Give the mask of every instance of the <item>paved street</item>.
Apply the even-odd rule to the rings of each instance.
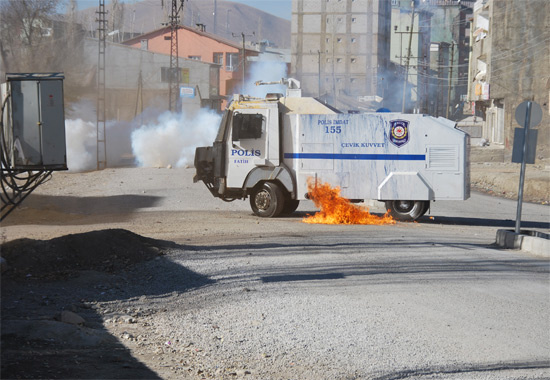
[[[121,295],[98,304],[98,313],[106,318],[115,310],[149,310],[147,317],[133,325],[104,325],[112,336],[123,336],[133,326],[136,336],[147,337],[146,344],[120,338],[133,357],[163,378],[344,379],[483,379],[550,378],[550,261],[523,253],[494,247],[496,229],[514,227],[516,202],[475,194],[467,202],[436,202],[429,214],[416,223],[376,226],[313,225],[300,222],[303,217],[316,210],[309,201],[301,205],[297,213],[287,218],[261,219],[250,213],[248,202],[225,203],[211,197],[204,185],[192,183],[193,169],[118,169],[84,174],[57,174],[3,224],[3,236],[9,240],[24,234],[31,238],[44,238],[107,228],[123,228],[148,237],[158,238],[176,243],[160,261],[153,261],[136,269],[138,281],[130,281]],[[524,227],[549,232],[548,206],[524,204]],[[381,205],[374,204],[372,212],[383,212]]]

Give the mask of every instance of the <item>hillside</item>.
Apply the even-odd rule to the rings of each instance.
[[[241,43],[241,32],[247,34],[247,40],[252,41],[268,40],[281,48],[290,48],[290,21],[272,15],[255,8],[238,3],[221,0],[217,0],[217,10],[216,25],[214,25],[214,1],[196,0],[190,0],[185,3],[182,23],[187,26],[193,26],[199,23],[206,25],[206,31],[237,42]],[[141,1],[119,3],[117,9],[112,9],[112,2],[106,5],[108,25],[108,31],[118,30],[122,36],[132,33],[142,34],[159,28],[168,21],[168,17],[171,11],[171,0],[143,0]],[[89,8],[79,12],[78,19],[87,30],[97,30],[96,14],[97,8]],[[255,36],[251,37],[254,31]]]

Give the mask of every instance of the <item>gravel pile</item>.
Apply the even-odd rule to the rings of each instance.
[[[48,278],[53,279],[69,275],[75,271],[92,270],[111,273],[123,270],[130,266],[162,255],[167,244],[156,240],[143,237],[123,229],[109,229],[69,235],[47,240],[19,239],[2,244],[0,249],[7,264],[7,270],[4,275],[17,278]]]

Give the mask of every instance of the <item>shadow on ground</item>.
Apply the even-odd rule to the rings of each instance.
[[[387,238],[372,242],[368,237],[363,240],[346,241],[345,236],[339,235],[333,237],[325,235],[317,240],[314,236],[304,237],[286,237],[284,242],[271,241],[243,244],[233,244],[201,246],[185,246],[185,251],[194,251],[194,259],[204,261],[243,257],[250,261],[254,257],[268,259],[271,264],[265,267],[258,266],[256,270],[245,273],[232,273],[231,277],[233,281],[256,278],[264,283],[285,282],[294,283],[299,282],[324,281],[338,287],[339,280],[353,278],[376,285],[383,284],[412,284],[425,281],[458,282],[467,282],[481,278],[489,280],[502,278],[502,275],[512,274],[526,277],[539,276],[547,276],[550,271],[550,261],[543,259],[535,259],[530,257],[506,256],[498,255],[491,259],[479,259],[476,254],[481,249],[500,251],[493,245],[445,241],[416,241],[412,239]],[[316,256],[321,259],[296,260],[300,256]],[[363,256],[365,260],[348,260],[353,255]],[[458,256],[451,252],[462,252]],[[307,261],[309,264],[298,264]]]
[[[449,217],[445,216],[435,216],[425,215],[415,222],[420,224],[449,225],[478,226],[492,227],[513,228],[515,227],[515,220],[498,219],[490,218],[458,217],[453,216]],[[522,220],[521,223],[522,228],[529,228],[550,229],[550,222],[545,222]],[[303,219],[315,213],[313,212],[296,212],[291,215],[285,217],[296,219]],[[371,213],[374,215],[379,216],[383,216],[383,213]],[[401,223],[411,223],[409,222],[398,222]]]
[[[209,279],[169,260],[163,253],[174,247],[173,243],[144,238],[125,230],[105,230],[81,234],[69,235],[46,241],[20,239],[1,245],[2,255],[8,262],[8,270],[2,274],[1,303],[1,379],[23,378],[30,379],[46,378],[57,379],[161,379],[159,375],[134,357],[120,340],[105,329],[105,305],[120,310],[128,301],[172,297],[211,283]],[[153,306],[140,311],[124,309],[124,313],[131,314],[138,324],[141,318],[160,311]],[[85,323],[63,320],[61,313],[70,312],[84,319]],[[147,276],[153,266],[156,273],[163,273],[162,277]]]
[[[423,378],[427,379],[432,378],[436,375],[450,377],[454,375],[462,375],[462,378],[473,377],[482,374],[493,377],[507,371],[512,372],[519,378],[529,378],[529,371],[537,372],[535,371],[545,370],[550,368],[550,360],[534,361],[500,362],[496,363],[466,364],[461,365],[457,364],[447,367],[439,367],[415,369],[406,369],[378,376],[373,378],[375,380],[396,380],[410,378]],[[504,375],[503,378],[509,378]]]
[[[429,216],[424,216],[418,220],[419,223],[424,224],[460,225],[473,226],[501,227],[504,228],[514,228],[516,222],[513,220],[491,219],[485,218],[457,217],[434,216],[432,220]],[[524,228],[531,228],[550,229],[550,222],[543,222],[522,220],[520,225]]]
[[[145,195],[127,194],[129,195],[103,196],[86,197],[70,196],[50,196],[35,194],[31,194],[20,206],[15,209],[3,223],[7,226],[11,225],[32,224],[65,224],[69,220],[81,217],[88,217],[92,215],[103,215],[107,214],[112,215],[111,220],[126,220],[127,216],[141,209],[150,208],[156,206],[162,199],[162,197]],[[37,218],[37,211],[39,215]]]

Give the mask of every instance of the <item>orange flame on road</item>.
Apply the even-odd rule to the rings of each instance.
[[[349,200],[340,196],[340,187],[332,188],[329,183],[317,184],[312,178],[308,178],[308,190],[310,197],[316,206],[320,208],[320,211],[303,219],[303,223],[320,224],[353,224],[372,225],[395,224],[395,220],[389,215],[389,211],[382,217],[370,214],[368,208],[363,207],[352,204]]]

